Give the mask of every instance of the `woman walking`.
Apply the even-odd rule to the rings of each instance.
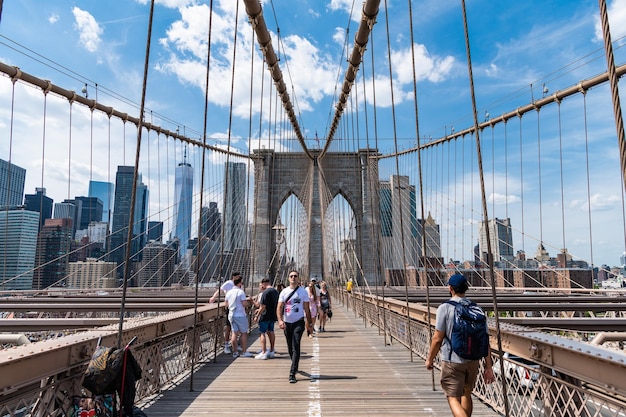
[[[312,327],[311,331],[307,330],[308,335],[309,339],[313,337],[313,333],[315,330],[316,321],[318,312],[318,304],[317,289],[314,281],[313,280],[308,283],[307,290],[309,297],[309,306],[311,317]]]
[[[325,332],[325,327],[328,317],[328,313],[331,309],[331,298],[325,281],[322,281],[319,296],[319,307],[320,305],[319,318],[320,322],[319,329],[320,332]]]

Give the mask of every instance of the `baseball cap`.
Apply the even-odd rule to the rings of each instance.
[[[467,282],[466,278],[462,275],[460,274],[456,274],[451,276],[448,282],[448,285],[455,287]]]
[[[312,277],[310,281],[316,282],[317,280],[314,276],[313,279]]]

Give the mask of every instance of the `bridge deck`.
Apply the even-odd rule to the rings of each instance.
[[[386,415],[447,416],[451,414],[438,382],[438,372],[435,373],[435,391],[433,391],[432,374],[424,368],[422,359],[415,356],[412,363],[408,350],[400,344],[384,345],[384,339],[375,328],[367,327],[340,306],[335,306],[333,318],[326,331],[311,339],[303,336],[300,371],[297,384],[289,384],[288,377],[290,363],[282,331],[277,331],[276,358],[264,361],[251,358],[232,359],[231,355],[220,354],[216,363],[210,362],[194,375],[194,391],[190,393],[190,385],[188,380],[172,390],[164,392],[160,398],[145,409],[147,415],[155,417],[223,415],[282,416],[376,416]],[[474,400],[474,416],[497,416],[497,412]],[[250,339],[250,351],[255,352],[261,347],[254,331]]]

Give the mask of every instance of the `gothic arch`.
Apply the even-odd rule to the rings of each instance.
[[[376,260],[371,256],[362,257],[362,253],[374,253],[375,234],[378,229],[378,211],[370,209],[370,203],[373,207],[378,208],[378,195],[373,187],[369,186],[370,178],[377,182],[378,172],[376,159],[370,157],[377,154],[377,150],[365,149],[355,153],[326,153],[322,159],[317,159],[319,152],[312,151],[314,159],[309,158],[305,153],[278,153],[273,150],[262,149],[253,151],[252,157],[255,165],[255,193],[253,257],[252,262],[252,280],[257,283],[264,275],[272,256],[273,242],[275,238],[273,227],[283,204],[292,193],[303,204],[308,216],[309,228],[309,277],[323,278],[331,271],[324,271],[321,224],[328,206],[332,200],[323,201],[324,196],[341,194],[351,207],[355,216],[357,232],[356,240],[358,257],[363,269],[364,279],[371,283],[375,282]],[[327,188],[327,192],[322,192],[322,187]]]

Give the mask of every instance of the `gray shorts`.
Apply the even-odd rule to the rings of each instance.
[[[235,332],[247,333],[248,329],[248,318],[245,316],[235,316],[237,317],[232,317],[230,320],[231,326],[231,330]]]
[[[473,388],[477,378],[479,366],[479,360],[462,363],[456,363],[445,361],[441,361],[441,385],[443,390],[447,397],[454,397],[458,398],[462,396],[466,388],[471,392]]]

